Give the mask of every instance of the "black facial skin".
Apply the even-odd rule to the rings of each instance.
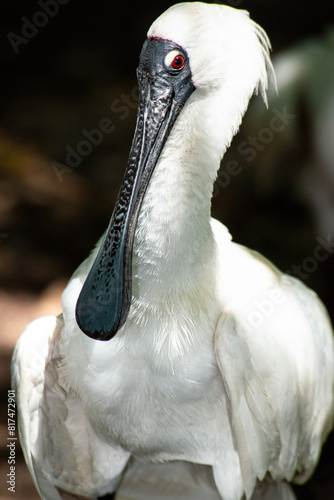
[[[90,337],[97,340],[110,340],[125,323],[130,309],[132,293],[132,253],[135,230],[141,205],[151,177],[162,150],[176,120],[184,104],[195,89],[192,79],[187,53],[177,44],[166,40],[152,38],[145,41],[141,52],[137,75],[139,86],[139,98],[136,127],[127,166],[116,204],[103,242],[78,298],[76,309],[76,320],[81,330]],[[165,65],[166,54],[176,49],[182,57],[177,59],[174,67]]]

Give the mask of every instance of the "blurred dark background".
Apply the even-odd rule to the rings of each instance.
[[[140,50],[149,26],[158,15],[175,2],[146,0],[133,3],[104,1],[84,3],[77,0],[23,0],[1,1],[0,12],[1,43],[0,48],[0,318],[1,419],[3,432],[0,471],[4,478],[7,472],[5,440],[6,395],[9,387],[9,361],[13,346],[26,323],[40,314],[55,314],[60,310],[59,297],[67,279],[92,248],[107,225],[124,171],[135,123],[137,91],[135,73]],[[334,55],[333,15],[331,5],[326,1],[231,0],[225,4],[250,11],[252,18],[265,28],[272,42],[274,58],[281,69],[278,76],[279,97],[270,91],[268,112],[259,98],[253,100],[240,131],[223,161],[213,199],[213,215],[227,225],[234,239],[263,253],[283,270],[299,276],[318,293],[334,318],[334,302],[331,286],[334,274],[333,256],[334,198]],[[334,493],[333,467],[334,463],[333,441],[332,437],[325,448],[319,468],[311,482],[297,490],[300,500],[332,500]],[[17,499],[37,498],[21,460],[17,477]],[[282,117],[280,130],[272,126],[273,115]],[[1,500],[11,497],[5,486],[0,487]],[[230,170],[231,161],[238,169]]]

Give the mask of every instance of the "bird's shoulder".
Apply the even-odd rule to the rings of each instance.
[[[244,246],[234,242],[225,226],[213,218],[211,224],[214,236],[216,247],[216,281],[219,295],[221,296],[224,304],[240,306],[254,299],[259,293],[279,287],[281,282],[282,274],[271,262],[259,253]]]
[[[238,449],[245,489],[247,493],[252,491],[257,478],[262,480],[268,470],[277,479],[304,481],[310,476],[317,462],[321,447],[333,424],[333,373],[334,357],[332,328],[325,308],[315,293],[294,277],[284,274],[258,253],[231,242],[220,246],[219,284],[221,288],[222,306],[215,332],[215,350],[231,407],[233,433]]]
[[[15,390],[19,416],[19,429],[20,441],[28,467],[41,497],[50,500],[60,500],[57,488],[87,497],[96,495],[100,488],[109,484],[109,491],[113,491],[120,472],[128,458],[128,454],[118,450],[114,450],[100,440],[93,429],[85,411],[84,405],[80,397],[67,382],[67,373],[63,358],[60,342],[64,329],[64,321],[62,315],[57,318],[50,316],[36,320],[29,324],[17,343],[14,351],[12,363],[12,383]],[[110,466],[116,460],[116,467]]]

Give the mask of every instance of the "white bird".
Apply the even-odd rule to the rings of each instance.
[[[63,316],[41,318],[30,324],[17,343],[13,357],[13,382],[18,402],[20,439],[28,467],[42,499],[59,500],[59,491],[92,500],[115,490],[131,456],[137,461],[137,472],[154,471],[170,470],[187,470],[187,462],[211,466],[217,490],[224,500],[258,499],[277,500],[294,498],[287,481],[305,482],[313,472],[333,421],[333,342],[331,325],[324,307],[316,295],[295,278],[283,274],[261,255],[235,243],[224,226],[209,216],[213,184],[222,158],[239,126],[252,94],[259,89],[265,98],[271,68],[268,37],[245,13],[226,6],[195,2],[176,4],[160,16],[150,28],[140,56],[138,75],[140,92],[136,130],[122,186],[105,238],[71,278],[62,298]],[[182,488],[178,495],[151,492],[152,498],[182,498]],[[192,498],[204,500],[194,488]],[[133,498],[148,498],[136,492]]]

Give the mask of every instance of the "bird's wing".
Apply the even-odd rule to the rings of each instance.
[[[237,282],[218,321],[215,334],[215,348],[219,366],[223,377],[230,406],[230,420],[235,443],[239,456],[245,490],[248,499],[258,479],[262,480],[268,470],[274,478],[303,482],[310,476],[318,459],[321,446],[332,426],[333,414],[333,346],[332,329],[325,309],[317,296],[300,282],[290,276],[283,275],[257,254],[237,246],[233,250],[234,260],[229,271]]]
[[[26,462],[41,497],[46,500],[60,500],[56,487],[83,497],[94,497],[114,490],[118,482],[129,455],[121,450],[114,450],[97,437],[87,418],[80,397],[66,385],[66,377],[58,347],[58,342],[63,325],[62,317],[44,317],[31,323],[20,338],[15,348],[12,363],[12,381],[16,394],[19,419],[19,435]]]
[[[50,343],[54,333],[61,327],[59,319],[49,316],[36,321],[29,325],[17,343],[12,358],[12,386],[15,391],[18,414],[18,425],[20,442],[25,459],[36,488],[42,499],[49,500],[62,500],[53,484],[47,480],[42,470],[42,465],[35,460],[39,453],[41,421],[40,408],[43,397],[46,361],[49,355]]]

